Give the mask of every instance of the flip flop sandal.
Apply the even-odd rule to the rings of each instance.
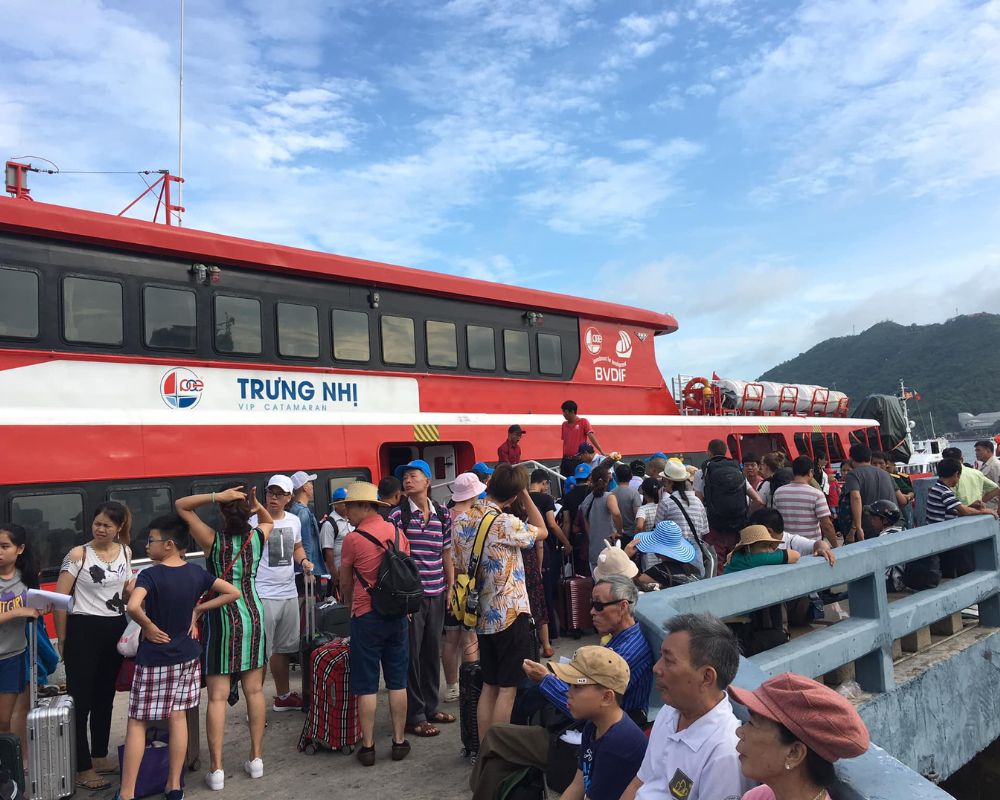
[[[429,722],[424,722],[416,725],[408,726],[405,729],[406,732],[422,738],[430,738],[438,736],[441,732]]]
[[[77,780],[76,784],[78,788],[82,788],[91,791],[100,791],[105,790],[111,787],[111,783],[109,781],[99,778],[94,779]]]

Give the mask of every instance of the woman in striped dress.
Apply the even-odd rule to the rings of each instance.
[[[211,762],[206,782],[210,789],[222,790],[225,784],[222,757],[226,706],[233,679],[238,677],[246,699],[251,741],[249,758],[243,768],[252,778],[263,775],[262,750],[266,712],[263,691],[265,656],[264,641],[263,606],[256,589],[255,578],[264,547],[272,528],[272,520],[265,507],[258,502],[253,487],[248,496],[238,483],[217,493],[195,495],[179,499],[175,504],[178,512],[188,524],[193,537],[206,556],[206,567],[215,576],[230,582],[242,591],[238,602],[217,609],[203,616],[200,632],[204,650],[203,659],[209,698],[206,720],[207,737]],[[194,510],[210,503],[218,503],[223,522],[221,532],[215,532],[198,517]],[[258,514],[258,525],[251,531],[248,521],[252,514]]]

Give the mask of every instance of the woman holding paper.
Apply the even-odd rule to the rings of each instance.
[[[26,600],[28,589],[37,589],[39,583],[37,565],[28,545],[26,532],[21,526],[10,523],[0,523],[0,733],[7,733],[22,726],[12,724],[18,699],[27,694],[27,671],[25,667],[26,622],[42,617],[45,611],[28,606]],[[23,752],[27,752],[25,730],[14,730],[25,745]],[[23,723],[27,717],[23,717],[18,721]],[[28,629],[34,635],[34,629]]]
[[[110,501],[99,505],[92,520],[92,541],[71,550],[63,561],[56,590],[73,598],[74,606],[72,612],[56,611],[55,620],[60,652],[65,662],[67,690],[74,699],[77,760],[77,786],[89,790],[109,789],[110,783],[103,775],[117,771],[117,759],[107,758],[115,692],[115,680],[122,662],[117,643],[127,624],[125,609],[131,585],[131,552],[129,548],[131,513],[122,503]]]

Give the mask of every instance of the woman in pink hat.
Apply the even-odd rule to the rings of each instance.
[[[830,800],[827,789],[835,780],[833,763],[840,759],[857,757],[869,748],[869,732],[852,704],[840,694],[814,680],[791,673],[784,673],[764,682],[753,692],[732,686],[728,690],[733,700],[747,708],[750,718],[737,731],[741,769],[745,776],[762,784],[743,795],[743,800]]]

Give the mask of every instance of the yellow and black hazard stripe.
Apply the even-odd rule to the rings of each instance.
[[[436,442],[440,441],[440,434],[437,426],[433,425],[413,425],[413,436],[415,441],[420,442]]]
[[[768,427],[767,425],[759,425],[758,428],[758,433],[762,433],[765,434],[769,432]]]

